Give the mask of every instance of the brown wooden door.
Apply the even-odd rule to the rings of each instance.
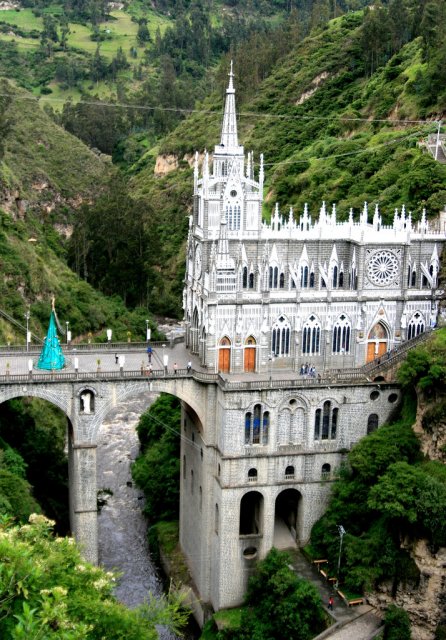
[[[220,348],[219,351],[219,372],[225,373],[229,373],[230,369],[230,348]]]
[[[380,357],[384,355],[387,351],[387,342],[385,341],[378,343],[378,352],[377,357]]]
[[[367,348],[367,357],[366,361],[367,363],[370,362],[375,359],[375,342],[369,342]]]
[[[256,347],[245,347],[244,352],[244,372],[255,372],[256,356]]]

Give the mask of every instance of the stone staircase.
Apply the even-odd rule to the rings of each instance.
[[[367,604],[357,605],[349,608],[336,593],[331,585],[321,577],[314,565],[307,561],[298,549],[287,549],[292,559],[291,566],[298,575],[310,582],[317,588],[326,609],[333,620],[333,624],[313,640],[327,639],[332,640],[369,640],[375,636],[377,632],[382,626],[382,621],[374,608]],[[333,612],[328,612],[327,605],[330,595],[334,598]]]

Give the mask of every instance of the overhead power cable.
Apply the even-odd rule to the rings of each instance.
[[[288,120],[314,120],[332,122],[358,122],[371,123],[375,122],[393,124],[419,124],[426,125],[439,124],[442,120],[421,120],[382,118],[335,116],[319,116],[295,114],[296,115],[280,114],[273,114],[257,112],[244,112],[242,111],[238,113],[238,118],[258,118]],[[109,102],[97,100],[80,100],[77,104],[82,104],[92,106],[115,108],[132,109],[140,111],[150,111],[173,112],[185,114],[217,115],[220,117],[222,111],[174,107],[166,107],[147,105],[142,105],[119,102]],[[1,91],[0,96],[4,97],[8,97],[15,100],[23,100],[39,102],[40,97],[13,94]],[[70,100],[70,98],[59,98],[48,96],[43,97],[43,102],[53,102],[64,103]]]

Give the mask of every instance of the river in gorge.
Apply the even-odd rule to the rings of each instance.
[[[131,608],[144,602],[150,592],[157,596],[161,595],[163,590],[162,582],[157,569],[151,559],[147,541],[147,521],[141,512],[144,502],[143,492],[133,485],[130,468],[139,453],[139,444],[136,429],[140,416],[156,398],[158,394],[150,394],[143,397],[132,398],[120,403],[119,408],[112,410],[103,423],[98,440],[97,461],[97,486],[106,502],[101,509],[99,517],[99,562],[105,569],[118,571],[121,575],[115,594],[119,601]],[[177,637],[162,628],[159,633],[161,640],[173,640]],[[194,631],[186,635],[191,640],[198,637]]]

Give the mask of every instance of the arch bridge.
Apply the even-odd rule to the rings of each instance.
[[[313,523],[322,515],[328,500],[331,481],[347,450],[363,436],[387,420],[399,400],[399,386],[384,376],[414,343],[406,343],[404,352],[391,354],[384,362],[369,363],[363,369],[326,371],[323,376],[314,378],[300,376],[298,372],[271,369],[266,373],[231,375],[206,372],[181,344],[171,346],[153,345],[150,370],[145,345],[119,345],[66,349],[66,368],[62,371],[39,371],[34,368],[37,352],[0,347],[0,403],[19,397],[36,397],[46,400],[60,408],[68,418],[68,443],[71,528],[87,559],[97,563],[97,499],[96,466],[98,434],[109,411],[131,396],[162,392],[175,396],[182,401],[181,434],[180,541],[199,598],[216,609],[241,603],[254,559],[265,555],[271,547],[303,543],[308,540]]]

